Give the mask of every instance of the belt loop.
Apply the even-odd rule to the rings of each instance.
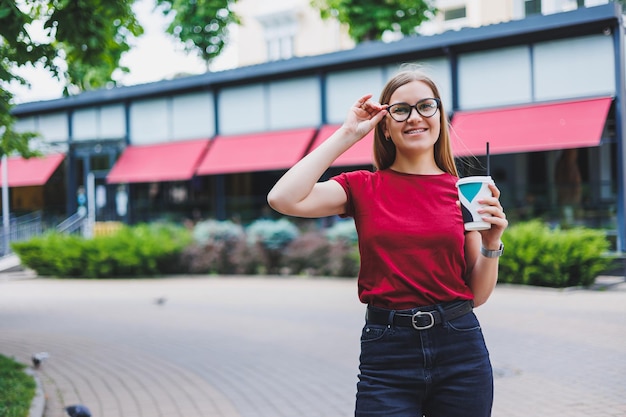
[[[394,321],[394,317],[396,313],[396,310],[392,310],[389,312],[388,321],[388,326],[390,329],[393,325]]]
[[[437,311],[438,311],[441,318],[441,323],[443,327],[447,329],[448,325],[448,321],[446,317],[444,308],[442,304],[436,304]]]

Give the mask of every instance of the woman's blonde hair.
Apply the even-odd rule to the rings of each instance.
[[[451,147],[448,120],[442,103],[439,109],[440,125],[440,135],[434,147],[434,155],[437,166],[444,171],[458,177],[458,172],[454,160]],[[384,104],[388,104],[393,93],[400,87],[412,81],[421,81],[428,85],[432,90],[435,97],[441,100],[440,93],[434,81],[418,68],[412,67],[404,68],[389,80],[383,89],[380,96],[379,103]],[[392,141],[385,138],[384,129],[384,119],[375,127],[374,138],[374,160],[376,169],[380,170],[388,168],[393,164],[396,156],[396,149],[395,145]]]

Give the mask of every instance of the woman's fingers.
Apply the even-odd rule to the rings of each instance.
[[[361,109],[364,109],[364,106],[367,101],[372,97],[372,94],[367,94],[359,99],[355,102],[354,107]]]
[[[367,94],[355,102],[354,107],[363,114],[368,114],[371,116],[376,114],[383,110],[388,106],[382,105],[372,100],[371,101],[372,94]]]
[[[506,214],[502,205],[499,199],[500,194],[500,190],[494,185],[490,184],[489,186],[492,192],[493,197],[485,198],[479,202],[484,205],[478,212],[491,215],[484,217],[485,221],[489,222],[496,226],[498,226],[503,230],[508,226],[508,222],[506,219]]]

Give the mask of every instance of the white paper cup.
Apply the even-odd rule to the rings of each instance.
[[[491,176],[470,176],[459,179],[456,184],[458,190],[465,230],[469,231],[476,230],[486,230],[491,228],[491,224],[481,218],[491,214],[485,213],[480,214],[477,210],[485,206],[478,203],[478,201],[487,197],[491,197],[492,193],[488,186],[490,184],[495,184]]]

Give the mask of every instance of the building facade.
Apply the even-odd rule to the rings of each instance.
[[[238,0],[234,8],[242,20],[241,25],[232,28],[228,48],[236,58],[233,66],[246,66],[283,59],[324,54],[353,48],[355,44],[348,35],[347,27],[341,25],[335,20],[322,20],[318,11],[312,8],[309,0],[275,0],[271,2],[260,0]],[[438,12],[415,30],[420,34],[426,36],[440,34],[449,30],[458,30],[469,27],[473,28],[522,19],[534,15],[546,15],[574,10],[583,7],[590,7],[608,3],[610,0],[432,0]],[[385,40],[399,40],[403,35],[391,31],[384,36]]]
[[[388,78],[404,63],[418,63],[440,85],[444,106],[451,115],[452,142],[462,175],[486,172],[485,146],[488,141],[491,149],[490,170],[502,191],[503,203],[512,221],[537,217],[553,223],[574,223],[607,229],[616,235],[616,250],[624,248],[624,160],[623,130],[624,106],[624,38],[621,8],[613,2],[598,6],[485,26],[443,32],[437,35],[407,37],[394,42],[371,42],[340,52],[281,60],[224,71],[142,85],[90,92],[62,99],[22,104],[13,109],[20,129],[41,132],[39,147],[66,155],[56,168],[63,172],[64,186],[56,194],[64,194],[65,206],[53,208],[66,217],[85,204],[95,211],[97,220],[121,220],[132,223],[162,219],[236,218],[244,223],[263,216],[276,216],[266,205],[265,195],[283,172],[338,128],[353,100],[368,92],[377,96]],[[371,135],[337,160],[325,177],[347,169],[372,168]]]

